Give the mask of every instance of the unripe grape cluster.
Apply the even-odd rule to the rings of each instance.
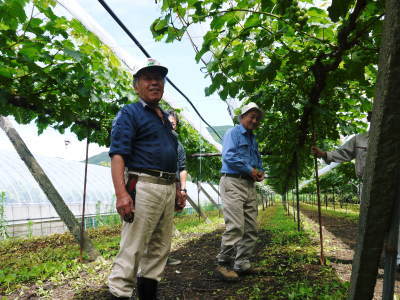
[[[308,19],[308,16],[306,10],[298,6],[298,1],[294,0],[286,11],[288,15],[290,21],[294,23],[294,28],[298,29],[302,28],[306,23]]]

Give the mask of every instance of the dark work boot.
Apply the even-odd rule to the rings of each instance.
[[[156,280],[143,277],[138,277],[137,280],[137,292],[139,299],[140,300],[157,300],[157,289],[158,281]]]

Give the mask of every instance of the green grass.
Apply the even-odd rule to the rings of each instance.
[[[327,299],[337,300],[344,299],[348,284],[340,281],[331,266],[320,266],[318,258],[318,244],[311,239],[311,233],[303,231],[297,233],[297,226],[291,217],[286,216],[280,203],[261,211],[259,216],[260,230],[260,239],[263,234],[263,242],[257,252],[260,258],[256,264],[269,272],[253,280],[251,284],[239,288],[237,292],[238,297],[244,296],[250,299]],[[70,234],[58,234],[45,237],[25,239],[11,239],[0,243],[0,296],[21,291],[33,283],[39,287],[44,286],[45,282],[53,282],[61,285],[66,283],[77,290],[85,287],[92,281],[104,283],[113,258],[119,249],[120,233],[120,225],[88,230],[88,232],[96,247],[107,261],[101,260],[89,264],[78,261],[79,248]],[[175,217],[174,221],[181,235],[173,239],[174,247],[178,247],[207,233],[213,232],[223,224],[223,219],[219,216],[217,211],[208,211],[207,214],[211,222],[207,224],[196,215],[186,215]],[[39,296],[45,297],[50,291],[43,288],[43,292]],[[82,271],[86,275],[82,278]]]
[[[0,242],[0,295],[18,290],[23,284],[32,283],[39,283],[54,277],[68,277],[87,267],[86,264],[79,261],[80,252],[78,245],[69,233],[63,234],[55,234],[50,236],[29,238],[17,238],[5,240]],[[201,234],[215,230],[222,221],[218,216],[218,212],[207,211],[211,224],[206,224],[203,219],[199,219],[197,215],[189,215],[179,216],[175,218],[176,227],[181,232],[187,234],[183,237],[178,237],[173,240],[175,244],[180,244],[189,241],[188,234],[194,233],[193,238],[197,237]],[[87,231],[96,248],[105,259],[112,259],[117,253],[119,249],[120,235],[120,224],[110,226],[91,229]]]
[[[339,218],[346,219],[353,222],[358,223],[359,217],[359,210],[348,210],[347,212],[343,209],[337,209],[337,207],[334,211],[333,207],[329,207],[326,211],[325,207],[321,207],[321,213],[324,215]],[[317,206],[312,205],[303,203],[301,203],[301,207],[317,212],[318,209]]]
[[[297,232],[297,225],[290,216],[286,216],[282,205],[276,205],[261,213],[259,219],[261,228],[265,230],[270,235],[271,239],[270,243],[262,250],[262,259],[258,263],[263,269],[268,270],[273,281],[269,284],[259,280],[251,289],[252,299],[285,299],[296,300],[315,299],[336,300],[345,299],[348,287],[348,283],[340,281],[332,267],[320,265],[318,254],[318,243],[311,239],[312,233],[304,231]]]

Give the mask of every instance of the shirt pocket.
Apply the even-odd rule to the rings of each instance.
[[[243,138],[244,139],[240,139],[239,142],[238,148],[240,156],[241,155],[248,156],[250,153],[250,146],[247,140]]]

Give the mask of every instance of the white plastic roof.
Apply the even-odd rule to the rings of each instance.
[[[15,151],[4,150],[0,150],[0,192],[6,192],[6,205],[21,204],[29,205],[32,204],[49,203],[48,199],[38,184],[33,177],[25,164]],[[85,164],[81,162],[65,160],[61,158],[52,158],[39,155],[35,155],[38,162],[66,203],[81,203],[82,201]],[[86,201],[94,203],[100,202],[105,203],[111,203],[114,196],[114,190],[111,178],[110,168],[96,165],[88,164],[88,171],[87,196]],[[0,135],[0,140],[7,138],[3,135]]]

